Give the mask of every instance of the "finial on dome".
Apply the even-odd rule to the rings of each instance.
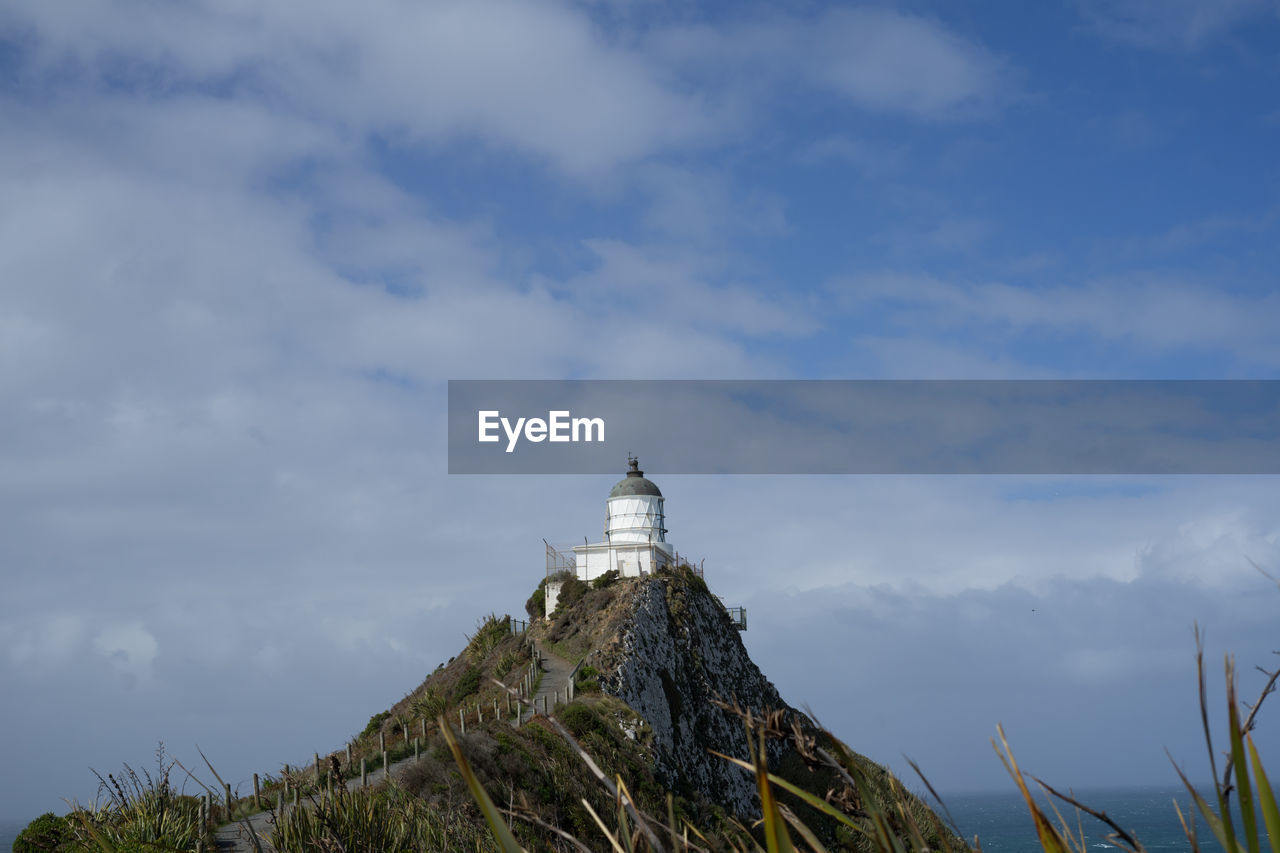
[[[633,456],[628,452],[627,458],[628,462],[628,476],[636,475],[637,476],[643,476],[643,472],[640,471],[638,467],[638,457]]]

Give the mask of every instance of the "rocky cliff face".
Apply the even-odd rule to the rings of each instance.
[[[777,709],[795,715],[750,658],[727,613],[698,577],[681,573],[669,576],[649,577],[627,584],[621,618],[610,641],[592,655],[601,674],[601,690],[623,700],[652,726],[657,775],[674,790],[700,793],[743,817],[759,815],[759,803],[752,775],[707,751],[748,759],[748,745],[742,718],[716,705],[716,701],[734,702],[756,714]],[[771,764],[783,746],[774,745]]]

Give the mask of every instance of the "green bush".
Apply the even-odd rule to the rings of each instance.
[[[600,673],[595,667],[588,665],[580,668],[575,677],[575,687],[577,691],[582,692],[599,691],[599,679]]]
[[[504,678],[519,661],[519,656],[514,651],[508,650],[502,653],[497,662],[495,669],[495,675],[499,678]]]
[[[419,696],[414,698],[410,705],[411,712],[418,717],[433,721],[446,710],[446,702],[444,697],[435,687],[427,687]]]
[[[591,732],[606,733],[606,727],[598,714],[593,710],[585,705],[578,703],[573,703],[562,709],[557,715],[564,724],[575,737],[580,738]]]
[[[469,660],[474,664],[479,665],[486,659],[490,652],[510,634],[510,616],[500,617],[492,613],[478,624],[475,634],[469,637],[466,652]]]
[[[545,597],[545,584],[540,584],[525,604],[525,609],[531,620],[543,618],[546,616]]]
[[[611,585],[619,579],[619,572],[615,569],[611,569],[600,575],[591,582],[591,588],[594,590],[602,589]]]
[[[588,585],[579,579],[571,576],[563,582],[557,602],[555,613],[559,613],[568,609],[581,600],[588,590]]]
[[[67,844],[74,839],[74,831],[67,818],[48,812],[34,819],[19,835],[12,845],[13,853],[45,853],[49,851],[60,851],[68,849]]]
[[[382,725],[390,716],[390,711],[384,711],[373,715],[359,737],[365,737],[374,734],[379,731]]]
[[[482,677],[481,670],[470,665],[456,683],[453,695],[454,704],[459,704],[466,698],[478,692]]]

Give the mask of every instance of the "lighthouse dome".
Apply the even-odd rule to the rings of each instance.
[[[638,459],[629,459],[629,469],[625,478],[618,482],[609,493],[609,498],[614,498],[628,496],[652,496],[661,498],[662,494],[657,485],[644,477],[644,472],[638,469]]]
[[[629,469],[625,478],[613,487],[606,502],[606,515],[605,540],[612,543],[662,543],[666,541],[664,499],[657,485],[644,477],[635,458],[629,458]]]

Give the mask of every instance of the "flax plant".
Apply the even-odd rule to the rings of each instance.
[[[331,791],[311,798],[299,807],[287,806],[273,817],[273,825],[268,840],[274,850],[295,853],[320,853],[324,851],[367,851],[371,853],[396,853],[414,851],[454,850],[490,851],[499,849],[482,830],[452,810],[438,810],[392,783],[381,789],[347,791],[344,786],[337,786]]]
[[[76,835],[72,850],[194,850],[199,842],[208,840],[207,832],[200,822],[200,802],[198,798],[181,794],[171,783],[170,774],[175,762],[167,758],[162,743],[157,750],[157,771],[154,776],[144,769],[140,774],[126,764],[119,774],[96,775],[99,780],[98,796],[87,806],[72,804],[71,816]]]

